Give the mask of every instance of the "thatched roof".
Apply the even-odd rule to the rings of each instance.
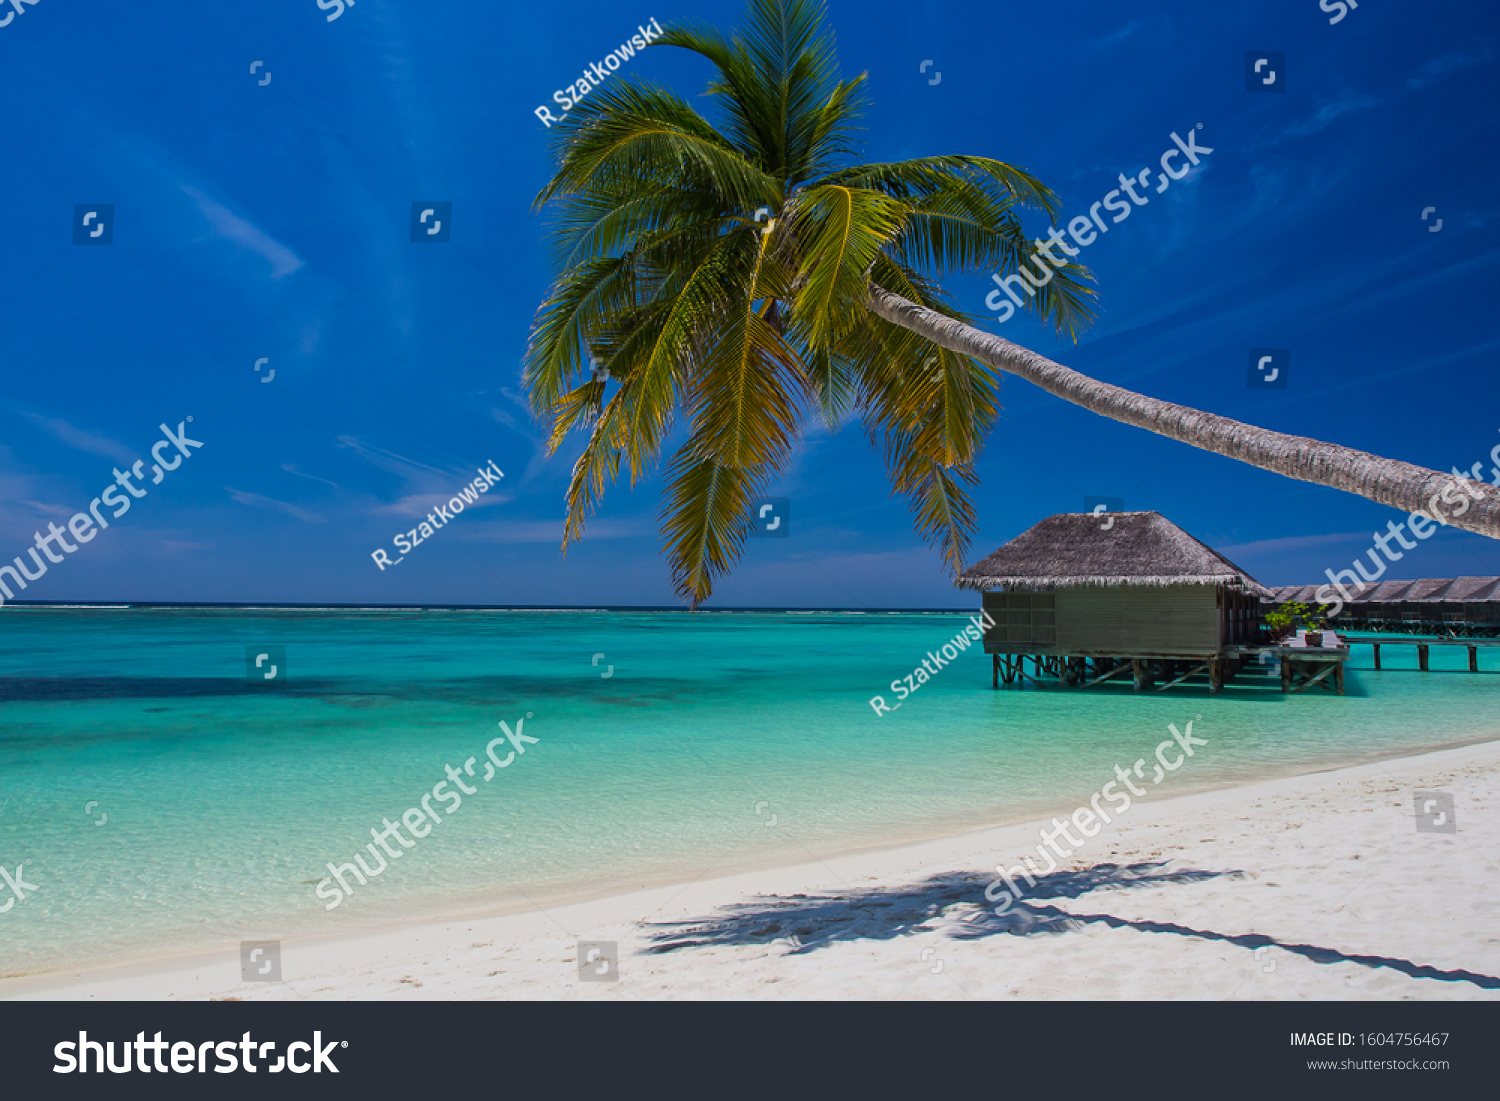
[[[1500,603],[1500,577],[1485,577],[1467,576],[1451,579],[1389,580],[1369,585],[1360,593],[1356,584],[1346,586],[1353,595],[1352,603]],[[1311,604],[1319,603],[1316,594],[1319,589],[1330,588],[1324,584],[1282,587],[1274,590],[1275,603],[1299,602]]]
[[[1224,585],[1267,598],[1273,593],[1219,554],[1155,511],[1109,513],[1102,517],[1090,513],[1058,514],[1045,519],[966,570],[955,583],[957,587],[977,590],[1006,589],[1049,591],[1057,588],[1134,585],[1161,586],[1185,584]]]

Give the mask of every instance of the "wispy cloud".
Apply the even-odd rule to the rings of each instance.
[[[1441,55],[1422,64],[1405,83],[1408,88],[1416,90],[1436,82],[1449,73],[1458,71],[1488,62],[1493,59],[1493,52],[1487,45],[1480,49],[1456,51]]]
[[[270,508],[284,512],[308,523],[326,523],[326,518],[291,504],[260,495],[238,490],[225,485],[224,490],[237,502],[246,505]]]
[[[483,529],[477,529],[472,541],[503,544],[562,543],[564,527],[563,520],[544,520],[494,523]],[[647,520],[597,520],[589,523],[584,532],[584,542],[600,540],[642,537],[655,534],[655,529]]]
[[[1385,101],[1378,97],[1344,90],[1334,99],[1319,106],[1312,116],[1289,126],[1282,133],[1282,138],[1298,138],[1321,131],[1343,115],[1378,106]]]
[[[185,552],[207,550],[212,549],[215,544],[178,540],[164,540],[158,542],[157,547],[162,550],[173,552]]]
[[[1098,38],[1086,39],[1079,43],[1078,49],[1085,52],[1103,52],[1119,46],[1149,30],[1154,31],[1153,38],[1160,38],[1170,31],[1169,20],[1163,16],[1133,19],[1117,30]]]
[[[76,510],[71,507],[63,505],[46,503],[28,499],[23,503],[44,517],[67,517],[73,514]]]
[[[35,413],[23,411],[24,416],[64,444],[87,453],[101,456],[122,464],[133,462],[139,453],[112,439],[78,428],[64,420]]]
[[[255,226],[241,218],[190,185],[181,184],[182,190],[194,200],[200,210],[219,234],[264,257],[272,265],[271,278],[276,281],[304,266],[304,262],[288,249]]]
[[[483,464],[477,463],[472,467],[444,469],[368,444],[354,436],[338,436],[338,445],[354,452],[378,469],[399,479],[401,483],[399,496],[390,502],[369,510],[373,513],[421,518],[441,504],[445,505],[466,485],[472,484]],[[481,502],[493,505],[514,499],[514,494],[491,490],[469,507],[478,507]]]
[[[446,479],[450,477],[449,473],[435,467],[368,444],[356,437],[342,435],[337,437],[339,445],[354,452],[379,469],[407,480],[429,481],[434,476]]]
[[[392,503],[372,510],[375,514],[393,514],[411,518],[422,518],[441,505],[446,507],[453,495],[431,494],[421,494],[403,497]],[[515,499],[515,494],[492,491],[479,496],[476,500],[465,505],[465,511],[487,505],[501,504]]]
[[[1248,148],[1255,149],[1284,140],[1300,138],[1322,131],[1343,116],[1382,105],[1388,101],[1381,97],[1344,89],[1334,98],[1320,105],[1311,116],[1287,127],[1269,143],[1252,143]],[[1487,44],[1476,49],[1455,51],[1438,56],[1420,65],[1405,82],[1406,89],[1414,91],[1432,85],[1448,74],[1489,62],[1494,58],[1494,52]]]
[[[335,489],[342,489],[342,487],[336,483],[323,478],[304,473],[296,468],[294,464],[288,463],[284,463],[281,468],[285,471],[299,477],[318,482],[329,486]]]
[[[1369,532],[1360,531],[1306,536],[1294,536],[1263,540],[1214,548],[1223,555],[1271,553],[1293,551],[1314,547],[1359,542],[1368,543],[1372,537]]]

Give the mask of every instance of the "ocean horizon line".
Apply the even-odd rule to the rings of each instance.
[[[519,605],[413,603],[191,602],[136,601],[7,601],[4,606],[34,610],[144,610],[159,609],[349,611],[530,611],[619,613],[626,612],[705,614],[747,613],[792,614],[969,614],[975,610],[973,604],[948,608],[924,607],[784,606],[739,606],[690,609],[677,605],[649,605],[553,604]]]

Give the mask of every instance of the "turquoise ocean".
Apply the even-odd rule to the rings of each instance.
[[[319,936],[439,915],[509,910],[819,858],[1070,810],[1189,721],[1208,743],[1155,790],[1167,796],[1500,737],[1494,671],[1469,675],[1463,649],[1434,649],[1433,672],[1416,673],[1413,647],[1387,649],[1382,673],[1360,646],[1343,697],[1317,692],[1288,697],[1248,678],[1214,699],[1201,687],[1138,695],[1129,688],[990,690],[989,658],[969,649],[890,713],[877,716],[869,701],[915,667],[969,622],[958,613],[39,608],[10,606],[0,613],[0,864],[37,888],[0,916],[0,977],[234,947],[237,942]],[[473,757],[461,806],[430,800],[442,821],[387,866],[330,912],[317,884],[364,849],[386,818],[394,823]],[[286,680],[280,687],[249,684],[245,650],[283,647]],[[486,750],[504,723],[535,739],[485,782]]]

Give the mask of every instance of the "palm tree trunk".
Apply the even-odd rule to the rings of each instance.
[[[1107,417],[1292,478],[1350,492],[1406,512],[1438,510],[1450,525],[1500,540],[1500,491],[1488,484],[1308,438],[1277,433],[1217,415],[1162,401],[1093,379],[1003,339],[937,313],[872,284],[871,308],[880,316],[939,345],[1025,379],[1056,396]],[[1453,514],[1456,491],[1445,504],[1441,494],[1461,487],[1470,507],[1461,516]]]

